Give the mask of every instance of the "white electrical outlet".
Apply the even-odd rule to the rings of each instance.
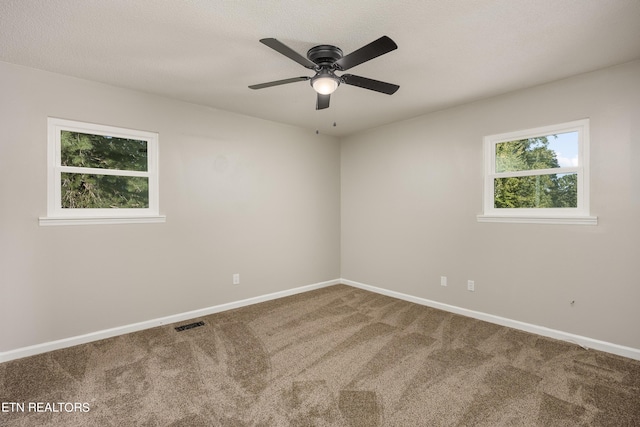
[[[475,291],[475,284],[473,280],[468,280],[467,287],[468,290],[471,291]]]
[[[234,274],[233,275],[233,284],[236,285],[240,284],[240,274],[238,273]]]
[[[440,285],[446,287],[447,285],[447,277],[445,276],[441,276],[440,279]]]

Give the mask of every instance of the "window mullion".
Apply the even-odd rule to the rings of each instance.
[[[564,167],[562,168],[536,169],[520,171],[501,172],[492,174],[493,177],[498,178],[520,177],[525,176],[547,175],[556,174],[560,174],[579,173],[581,168],[575,167]]]
[[[124,170],[112,169],[90,168],[70,166],[59,166],[58,169],[60,173],[76,173],[80,174],[103,175],[121,176],[142,177],[149,177],[149,171],[136,171]]]

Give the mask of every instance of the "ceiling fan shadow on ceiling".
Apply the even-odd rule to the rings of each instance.
[[[319,45],[311,48],[305,57],[301,55],[275,38],[269,38],[261,39],[260,42],[307,68],[316,71],[313,77],[303,76],[269,82],[248,86],[252,89],[259,89],[297,82],[310,80],[311,85],[317,93],[316,110],[329,108],[330,96],[342,83],[390,95],[394,94],[399,89],[398,85],[388,83],[351,74],[336,75],[335,71],[342,72],[396,49],[398,45],[387,36],[383,36],[376,40],[345,56],[340,48],[332,45]]]

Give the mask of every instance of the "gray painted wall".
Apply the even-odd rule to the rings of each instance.
[[[639,247],[640,225],[640,61],[426,115],[338,140],[297,128],[45,72],[0,63],[0,300],[0,340],[1,352],[276,292],[340,277],[436,301],[640,349],[640,279]],[[166,224],[41,227],[36,219],[46,213],[46,116],[160,132],[161,213],[168,215]],[[598,226],[576,226],[477,223],[476,216],[482,209],[482,136],[578,119],[591,117],[591,213],[600,217]],[[476,293],[466,291],[466,279],[475,279]],[[232,273],[241,273],[241,285],[231,285]],[[440,275],[449,277],[449,287],[439,287]]]
[[[64,76],[0,63],[0,282],[0,352],[153,319],[338,278],[340,274],[339,245],[340,185],[338,140],[301,129]],[[46,190],[47,116],[160,132],[160,212],[168,217],[164,224],[39,227],[37,218],[46,214]],[[231,285],[234,272],[241,275],[241,285]]]
[[[426,115],[354,135],[341,141],[342,236],[341,253],[343,278],[431,300],[635,348],[640,348],[640,67],[638,61]],[[478,223],[475,216],[482,212],[483,136],[570,121],[591,118],[591,213],[600,217],[598,226]],[[466,280],[475,279],[475,292],[466,291]],[[448,287],[440,287],[440,275],[448,276]]]

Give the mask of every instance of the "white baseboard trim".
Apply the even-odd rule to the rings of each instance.
[[[450,312],[504,326],[576,344],[586,349],[592,349],[610,353],[640,361],[640,349],[633,348],[598,340],[553,329],[506,318],[442,303],[369,285],[342,278],[340,282],[347,285],[384,295]]]
[[[544,327],[467,309],[385,289],[346,279],[335,279],[287,290],[205,308],[94,332],[77,336],[25,347],[0,353],[0,363],[112,337],[168,324],[175,323],[233,309],[309,291],[337,284],[343,284],[399,299],[435,308],[473,318],[532,333],[577,344],[587,349],[594,349],[633,359],[640,360],[640,349],[636,349]]]
[[[341,283],[340,278],[328,281],[322,282],[237,301],[163,317],[141,322],[103,330],[77,336],[29,346],[0,353],[0,363],[22,358],[95,341],[168,324],[179,322],[250,305],[305,292]]]

